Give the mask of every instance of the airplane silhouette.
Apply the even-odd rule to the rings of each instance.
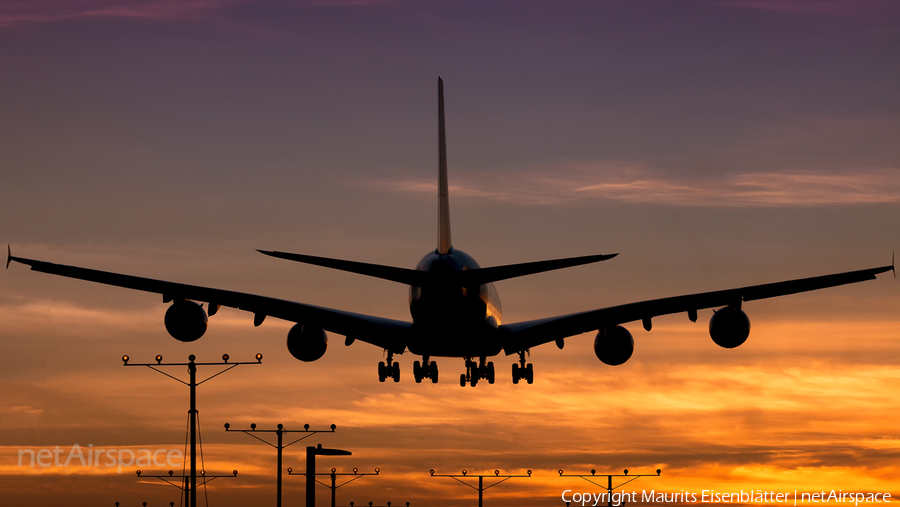
[[[400,368],[393,356],[407,351],[424,359],[414,362],[413,375],[417,384],[427,378],[437,384],[438,370],[434,357],[463,358],[467,372],[460,375],[460,386],[475,386],[482,378],[494,384],[495,370],[488,357],[517,354],[519,360],[512,365],[512,381],[533,383],[533,365],[526,362],[526,355],[533,347],[553,342],[562,350],[565,338],[596,330],[593,347],[596,355],[605,365],[621,365],[631,357],[634,349],[634,338],[621,324],[640,321],[649,332],[652,317],[683,312],[695,323],[698,309],[723,307],[713,313],[708,330],[714,342],[724,348],[736,348],[749,337],[750,322],[741,303],[875,279],[877,274],[894,270],[894,263],[887,266],[738,288],[650,300],[558,316],[503,325],[499,298],[492,282],[611,259],[618,254],[594,255],[481,268],[473,258],[452,246],[450,230],[443,83],[438,77],[439,174],[438,183],[438,228],[437,249],[426,254],[413,269],[274,251],[259,251],[265,255],[380,278],[408,285],[411,322],[383,318],[251,294],[126,275],[12,256],[8,246],[7,270],[11,261],[31,266],[31,270],[160,294],[164,303],[171,303],[165,315],[166,330],[176,339],[187,343],[199,339],[208,329],[207,313],[197,301],[208,303],[208,316],[214,316],[222,305],[254,313],[254,326],[259,326],[268,315],[296,323],[287,334],[287,348],[296,359],[308,362],[323,357],[328,343],[325,331],[343,335],[347,346],[358,340],[384,349],[388,357],[378,365],[379,380],[399,382]]]

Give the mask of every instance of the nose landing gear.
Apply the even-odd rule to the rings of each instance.
[[[421,383],[424,378],[430,378],[433,384],[438,382],[438,368],[435,361],[429,361],[429,356],[423,356],[423,365],[418,361],[414,361],[413,370],[414,376],[416,383]]]
[[[525,357],[525,351],[519,351],[519,363],[514,363],[512,366],[512,379],[514,384],[518,384],[520,380],[524,379],[529,384],[533,384],[534,377],[533,372],[533,366],[530,362],[526,364]]]
[[[379,361],[378,368],[379,381],[384,383],[387,378],[392,378],[395,383],[399,382],[400,374],[399,363],[393,362],[393,353],[388,350],[387,359],[387,363]]]
[[[477,385],[478,381],[485,378],[489,384],[493,384],[495,380],[495,371],[493,362],[486,362],[486,357],[482,356],[478,364],[471,360],[471,358],[466,358],[466,364],[467,372],[460,375],[460,385],[464,387],[468,383],[473,387]]]

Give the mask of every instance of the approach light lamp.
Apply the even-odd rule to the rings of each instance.
[[[257,425],[255,423],[251,423],[250,427],[252,428],[250,429],[255,431]]]
[[[656,471],[658,476],[661,475],[661,469],[657,469],[657,471]]]
[[[136,473],[139,478],[141,475],[141,470],[137,470]]]
[[[375,471],[377,476],[380,472],[380,468],[376,468]]]
[[[263,356],[261,353],[257,353],[255,357],[258,362],[261,363]]]
[[[279,423],[278,425],[277,423],[277,428],[278,430],[282,430],[283,428],[283,424]]]
[[[358,468],[353,468],[353,473],[356,474],[358,473]]]
[[[127,364],[129,360],[129,356],[127,355],[123,355],[122,357],[123,363],[127,365]]]
[[[628,471],[626,468],[624,471],[624,475],[628,476],[626,475],[628,475]]]
[[[227,363],[229,359],[230,356],[226,353],[227,354],[223,354],[222,358],[224,363]]]
[[[237,470],[233,470],[233,475],[236,477],[238,473],[238,471]]]
[[[230,424],[225,422],[224,427],[226,431],[229,430],[230,426]]]
[[[292,467],[290,467],[286,470],[290,473],[288,474],[292,473]]]
[[[465,469],[464,470],[463,468],[462,473],[464,476],[467,474],[467,470]]]
[[[310,425],[308,424],[304,424],[304,430],[307,431],[309,430]]]
[[[558,472],[560,476],[562,476],[564,472],[563,469],[559,469]]]
[[[190,363],[191,362],[195,361],[196,358],[195,355],[191,354],[188,359],[189,359]]]
[[[530,477],[532,474],[532,469],[531,471],[530,469],[526,471],[527,475]]]
[[[336,468],[334,466],[331,470],[332,473],[335,473],[336,472]]]
[[[495,470],[495,472],[494,472],[496,476],[499,476],[500,471],[499,470]]]
[[[335,431],[336,430],[336,426],[337,425],[333,424],[332,423],[330,427],[332,431]]]

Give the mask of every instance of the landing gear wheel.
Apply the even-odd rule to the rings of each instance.
[[[378,373],[379,381],[381,382],[385,382],[387,375],[386,370],[386,366],[384,362],[379,362],[378,367]]]
[[[474,387],[477,385],[478,381],[478,377],[476,376],[472,376],[470,380],[470,384],[473,388]]]
[[[495,378],[495,371],[493,362],[489,362],[487,366],[487,374],[486,376],[489,384],[494,384]]]
[[[430,364],[430,376],[432,383],[436,384],[438,381],[438,368],[436,362],[432,361]]]
[[[391,375],[395,383],[398,383],[400,379],[400,374],[399,363],[394,362],[396,363],[393,364]]]
[[[423,378],[423,370],[419,361],[415,361],[413,365],[413,370],[414,378],[416,383],[421,383]]]
[[[518,352],[519,358],[518,363],[512,365],[513,384],[518,384],[519,380],[524,379],[526,380],[528,384],[533,384],[533,367],[531,363],[526,363],[526,359],[525,356],[528,351],[527,349]]]
[[[467,382],[466,376],[465,374],[461,374],[460,377],[460,386],[464,388]]]

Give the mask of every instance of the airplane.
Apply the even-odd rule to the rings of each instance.
[[[481,268],[474,259],[451,244],[443,83],[438,77],[438,229],[436,249],[427,253],[412,269],[292,253],[258,250],[268,256],[379,278],[408,285],[411,322],[366,315],[258,295],[133,276],[12,256],[8,245],[7,270],[11,261],[31,266],[30,270],[159,294],[169,306],[164,319],[167,332],[178,341],[193,342],[205,334],[209,320],[223,305],[252,313],[257,327],[269,316],[296,323],[287,334],[287,349],[298,361],[310,362],[322,358],[328,346],[326,331],[344,336],[346,347],[358,340],[384,349],[387,359],[378,363],[379,382],[400,381],[400,367],[393,357],[408,352],[423,358],[414,362],[412,375],[418,384],[426,378],[437,384],[439,376],[435,357],[464,359],[466,371],[460,375],[460,386],[475,386],[480,380],[495,381],[494,363],[486,360],[501,353],[518,356],[518,361],[512,364],[512,382],[534,383],[533,365],[525,360],[531,348],[553,342],[561,350],[566,338],[596,331],[593,348],[598,359],[609,366],[623,365],[634,353],[634,338],[622,324],[639,321],[650,332],[653,317],[684,312],[695,323],[700,309],[716,308],[709,323],[709,333],[715,344],[728,349],[741,345],[749,336],[750,322],[741,305],[746,302],[876,279],[876,275],[891,270],[896,278],[893,255],[891,265],[779,282],[636,302],[588,311],[507,324],[502,322],[500,300],[492,282],[608,260],[619,254],[601,254]],[[208,313],[199,302],[207,304]]]

